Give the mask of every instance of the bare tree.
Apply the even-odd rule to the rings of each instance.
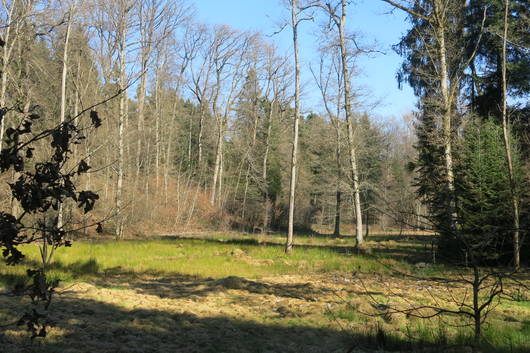
[[[145,101],[147,90],[148,71],[152,60],[152,53],[167,45],[167,40],[171,38],[176,28],[188,19],[189,9],[182,1],[139,0],[137,15],[139,24],[140,44],[140,72],[141,76],[138,94],[138,112],[137,127],[138,133],[136,151],[136,166],[135,185],[138,181],[142,162],[141,158],[142,150],[142,140],[147,139],[144,132],[145,118]]]
[[[340,63],[340,55],[335,45],[328,46],[326,43],[320,52],[320,61],[318,74],[311,68],[312,73],[321,94],[325,110],[332,124],[335,131],[335,157],[337,165],[335,204],[334,231],[334,236],[340,236],[341,211],[342,193],[342,163],[341,159],[342,151],[342,130],[341,117],[343,114],[343,106],[342,102],[343,94],[343,74]]]
[[[490,268],[481,266],[487,253],[487,245],[471,244],[461,232],[455,231],[451,228],[446,232],[453,232],[454,237],[460,240],[469,255],[468,266],[456,268],[446,276],[424,276],[407,273],[393,269],[394,275],[428,283],[428,293],[430,297],[430,303],[415,303],[405,297],[405,305],[393,304],[388,302],[383,303],[364,288],[369,299],[380,312],[375,315],[386,316],[398,313],[417,318],[428,319],[435,317],[456,316],[462,319],[459,327],[472,327],[473,333],[472,352],[479,352],[483,337],[482,329],[490,314],[499,304],[503,300],[520,300],[520,291],[530,290],[525,282],[525,275],[519,274],[516,270],[505,268]],[[433,230],[434,219],[428,216],[420,216],[421,228]],[[437,286],[445,289],[441,291],[433,291],[431,286]],[[495,238],[495,231],[485,235],[486,238]],[[388,288],[392,295],[394,290]]]
[[[264,199],[263,218],[263,222],[262,233],[266,234],[269,227],[271,203],[269,192],[268,172],[270,148],[270,141],[272,137],[272,130],[274,123],[274,115],[282,111],[282,102],[284,99],[285,93],[291,83],[291,73],[285,58],[276,56],[276,49],[271,46],[267,46],[265,50],[265,58],[266,86],[264,94],[269,103],[269,110],[266,122],[265,147],[263,155],[262,168],[262,191]]]
[[[348,1],[344,0],[340,0],[333,3],[327,2],[319,6],[326,11],[329,16],[331,21],[338,31],[338,45],[340,52],[344,101],[344,109],[347,129],[348,147],[351,177],[353,185],[353,199],[356,222],[356,239],[358,248],[363,246],[363,225],[360,195],[360,186],[358,166],[356,146],[354,139],[354,119],[352,111],[352,102],[350,64],[352,53],[347,42],[348,39],[356,45],[354,38],[347,38],[345,29],[347,17],[347,9]]]
[[[77,3],[73,2],[68,2],[67,19],[67,25],[64,36],[63,46],[63,53],[61,83],[61,91],[60,114],[60,122],[62,125],[65,121],[66,99],[66,85],[68,70],[68,48],[72,23],[72,19],[76,13]],[[62,202],[59,206],[58,215],[58,227],[61,228],[63,227],[63,216],[64,207]]]
[[[300,65],[298,39],[298,29],[301,22],[312,19],[312,17],[299,17],[302,13],[313,6],[311,2],[301,7],[298,0],[287,0],[290,6],[291,14],[290,26],[292,30],[292,34],[295,68],[295,106],[293,128],[292,153],[291,156],[291,170],[289,192],[289,205],[288,228],[285,249],[286,254],[291,253],[293,246],[294,220],[295,205],[296,185],[298,158],[299,127],[301,116],[300,93]]]
[[[1,11],[2,17],[2,22],[6,24],[2,26],[3,31],[0,35],[0,39],[2,43],[2,57],[0,73],[0,149],[3,145],[6,116],[8,111],[6,95],[8,86],[10,71],[9,67],[12,60],[14,51],[22,33],[27,19],[32,14],[34,3],[28,1],[12,0],[10,1],[2,1],[3,7]]]
[[[228,119],[230,113],[243,77],[242,73],[248,49],[253,37],[245,33],[239,33],[230,29],[226,26],[216,27],[211,49],[212,53],[211,59],[213,64],[214,73],[213,96],[211,103],[211,109],[217,124],[215,151],[215,159],[212,184],[211,186],[210,203],[215,204],[216,200],[220,200],[218,196],[222,195],[222,177],[223,171],[222,167],[223,147]]]
[[[136,0],[117,0],[112,2],[98,2],[97,10],[98,22],[97,20],[98,33],[102,39],[101,45],[102,57],[108,56],[111,60],[106,62],[107,68],[109,75],[108,80],[113,77],[113,67],[117,68],[117,86],[120,93],[118,111],[117,138],[117,155],[115,206],[116,221],[115,230],[116,237],[121,238],[123,233],[124,223],[125,218],[123,194],[125,167],[125,126],[128,120],[128,98],[127,89],[129,86],[129,79],[127,73],[127,61],[128,51],[130,47],[130,32],[134,21],[133,14],[133,10],[136,5]]]
[[[188,88],[192,93],[196,100],[199,106],[199,126],[197,140],[197,167],[200,173],[202,173],[203,149],[204,120],[206,116],[209,103],[212,100],[210,82],[213,69],[210,58],[211,52],[208,47],[208,44],[211,40],[207,27],[203,25],[191,24],[186,28],[183,46],[184,52],[183,56],[189,60],[188,71],[189,71]],[[192,122],[190,117],[189,132],[188,161],[191,167],[192,153],[191,154],[192,147]]]

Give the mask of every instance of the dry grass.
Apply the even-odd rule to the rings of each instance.
[[[388,315],[383,308],[372,305],[372,298],[393,306],[432,302],[433,298],[441,300],[449,294],[445,287],[394,276],[384,263],[409,271],[423,271],[403,260],[421,258],[424,238],[371,238],[372,255],[358,255],[353,252],[351,238],[335,239],[316,235],[297,238],[298,245],[293,256],[285,257],[281,246],[282,238],[274,235],[259,238],[232,234],[210,235],[198,239],[170,238],[156,240],[79,242],[71,249],[64,249],[57,254],[53,275],[66,280],[53,302],[50,313],[54,326],[45,340],[30,342],[22,327],[10,327],[0,332],[1,352],[316,352],[370,352],[379,349],[389,351],[434,351],[443,344],[462,344],[468,337],[471,330],[454,328],[458,318],[425,321],[406,317],[402,314]],[[502,302],[491,318],[484,335],[489,343],[484,349],[494,352],[529,352],[530,306],[527,302]],[[17,318],[26,303],[24,298],[1,295],[0,300],[0,322],[9,322]],[[20,279],[24,267],[0,269],[6,286]],[[452,288],[452,295],[461,295],[463,288]],[[446,271],[442,268],[430,267],[431,271]],[[454,352],[462,351],[462,346],[455,346]],[[31,255],[35,249],[28,248]]]

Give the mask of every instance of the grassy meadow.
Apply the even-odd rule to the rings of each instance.
[[[445,316],[427,320],[389,312],[388,307],[406,307],[413,304],[432,304],[451,305],[451,298],[469,295],[463,287],[448,288],[440,283],[430,283],[411,276],[400,275],[397,271],[414,275],[440,275],[459,271],[442,265],[429,265],[431,236],[419,234],[372,234],[367,245],[370,250],[358,255],[353,246],[353,236],[336,238],[320,234],[297,236],[295,252],[289,256],[284,255],[282,235],[211,234],[192,235],[116,241],[108,239],[76,241],[72,247],[58,249],[48,271],[50,277],[62,280],[50,308],[51,328],[46,339],[29,340],[24,327],[2,326],[0,341],[3,352],[332,352],[467,351],[472,329],[461,317]],[[527,293],[519,293],[518,301],[500,301],[484,326],[484,352],[530,352],[530,304]],[[25,281],[25,269],[39,262],[38,247],[29,245],[22,249],[27,256],[23,264],[14,267],[0,266],[0,285],[3,289],[0,298],[0,325],[17,319],[28,304],[28,298],[10,295],[8,290]]]

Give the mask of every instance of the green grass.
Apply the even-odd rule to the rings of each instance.
[[[384,253],[361,255],[354,252],[352,238],[297,237],[297,246],[291,255],[285,256],[282,235],[271,235],[264,237],[233,235],[217,235],[201,239],[157,239],[112,241],[108,240],[75,242],[72,247],[58,249],[50,266],[48,274],[51,279],[59,279],[67,284],[73,282],[86,281],[109,290],[125,289],[130,280],[143,275],[162,278],[180,275],[216,279],[231,276],[243,277],[252,280],[286,275],[319,276],[307,277],[304,281],[318,280],[327,274],[339,273],[344,278],[353,271],[359,271],[372,280],[371,287],[371,297],[383,303],[400,301],[399,297],[387,296],[380,281],[398,283],[407,279],[392,275],[391,269],[400,269],[426,275],[432,275],[452,273],[455,269],[442,265],[419,268]],[[358,330],[375,340],[372,345],[400,349],[414,337],[414,343],[422,345],[464,344],[469,341],[472,332],[470,328],[462,329],[453,326],[461,323],[461,318],[448,317],[449,326],[437,320],[423,320],[400,317],[369,316],[364,314],[370,311],[369,298],[354,292],[345,294],[344,301],[335,302],[329,310],[321,312],[317,318],[312,310],[305,316],[286,317],[256,313],[257,321],[288,327],[328,327],[339,322],[347,329]],[[526,317],[530,310],[530,301],[502,302],[483,328],[485,352],[525,352],[530,335],[530,322]],[[28,267],[39,266],[39,249],[34,244],[20,247],[26,258],[22,264],[15,266],[0,265],[0,286],[11,287],[21,280],[26,280],[25,272]],[[433,299],[425,292],[414,292],[415,284],[406,294],[417,303],[427,304]],[[320,308],[338,298],[328,292],[328,297],[324,299],[314,294]],[[244,302],[247,294],[234,297],[233,302]],[[163,327],[166,323],[159,323],[155,320],[152,324],[154,328]],[[405,243],[391,242],[396,249]],[[372,274],[383,275],[378,281]],[[357,303],[365,307],[356,307],[351,303]],[[263,292],[255,292],[257,298]],[[168,282],[159,282],[160,287]]]
[[[149,273],[162,275],[175,273],[195,276],[219,278],[229,276],[237,276],[255,279],[267,276],[312,273],[323,273],[335,271],[349,271],[353,269],[361,269],[365,271],[386,271],[385,267],[375,259],[364,256],[340,253],[332,249],[321,247],[298,249],[290,256],[285,256],[283,246],[277,246],[253,244],[230,244],[217,241],[180,239],[176,240],[103,241],[93,242],[77,242],[71,247],[58,249],[49,270],[49,277],[68,282],[73,280],[88,279],[114,269],[133,274]],[[38,264],[39,254],[36,245],[28,245],[20,248],[26,256],[24,263],[13,267],[0,266],[0,279],[4,285],[10,285],[18,276],[24,276],[27,265]]]

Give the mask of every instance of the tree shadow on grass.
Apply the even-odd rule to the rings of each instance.
[[[363,250],[359,251],[356,246],[352,245],[309,244],[295,244],[294,251],[308,249],[324,249],[332,251],[340,255],[348,256],[361,254],[369,258],[376,258],[378,259],[385,258],[412,263],[416,263],[420,261],[429,261],[431,258],[430,249],[426,246],[427,244],[423,238],[419,236],[413,236],[410,241],[388,245],[380,245],[372,247],[368,244],[369,253]],[[262,246],[279,248],[283,249],[284,245],[275,242],[262,239],[258,237],[237,238],[227,239],[219,239],[208,237],[197,238],[188,236],[177,236],[165,237],[165,239],[172,239],[182,241],[194,241],[198,239],[207,243],[225,244],[241,246]]]
[[[139,302],[131,309],[88,298],[78,298],[79,293],[67,290],[54,297],[51,308],[51,318],[57,329],[52,331],[48,339],[31,343],[23,331],[23,327],[8,330],[0,327],[0,351],[4,353],[25,352],[32,353],[71,352],[236,352],[372,352],[381,346],[390,351],[403,351],[444,352],[446,347],[418,346],[379,330],[377,325],[366,325],[354,331],[329,328],[329,322],[319,323],[319,327],[312,326],[296,315],[279,316],[275,311],[259,314],[264,323],[218,314],[200,315],[200,310],[196,312],[185,311],[175,302],[175,308],[163,310],[152,305],[146,308],[140,297],[131,299]],[[124,287],[140,294],[156,295],[162,299],[186,299],[195,303],[195,296],[216,295],[221,291],[232,289],[258,294],[255,299],[260,300],[260,295],[272,294],[280,297],[301,299],[308,301],[323,293],[317,288],[303,284],[269,284],[240,279],[233,282],[227,281],[230,277],[219,280],[182,275],[155,277],[156,273],[132,274],[118,267],[99,274],[95,277],[95,285],[101,288]],[[11,322],[22,312],[24,303],[17,297],[0,296],[0,321]],[[98,268],[88,262],[75,265],[73,270]],[[113,291],[103,290],[104,295],[113,296]],[[358,294],[380,295],[375,292]],[[186,310],[194,310],[191,304]],[[511,352],[524,352],[515,349]]]
[[[260,322],[234,317],[211,314],[207,316],[182,310],[178,307],[164,310],[153,308],[138,308],[129,309],[101,301],[63,294],[54,298],[48,314],[54,326],[48,332],[48,338],[30,341],[23,327],[0,327],[0,348],[3,353],[153,353],[165,352],[200,353],[239,353],[280,352],[284,353],[365,352],[459,352],[468,350],[447,347],[418,342],[413,343],[406,339],[398,338],[385,332],[381,326],[364,324],[364,330],[343,330],[328,328],[315,327],[289,317],[272,319],[267,317],[266,322]],[[0,317],[13,319],[25,308],[23,302],[17,298],[0,297]],[[524,353],[524,347],[513,348],[512,353]]]
[[[328,292],[326,288],[319,288],[307,283],[268,283],[261,281],[256,281],[234,276],[219,279],[175,273],[157,273],[148,271],[140,274],[122,270],[120,267],[106,270],[92,281],[97,287],[111,288],[132,289],[141,294],[155,295],[161,298],[175,299],[206,296],[233,289],[261,295],[272,295],[278,297],[297,299],[314,302],[320,296]]]
[[[220,244],[225,244],[243,246],[262,246],[280,248],[284,248],[284,245],[276,242],[265,240],[261,238],[255,237],[224,239],[220,239],[205,237],[198,238],[186,236],[177,236],[165,237],[166,238],[182,241],[191,241],[200,240],[206,242]],[[340,254],[350,254],[356,251],[355,245],[346,245],[342,246],[321,244],[294,244],[295,249],[326,249],[334,251]]]
[[[26,352],[31,353],[42,353],[61,352],[65,353],[84,352],[112,353],[123,352],[217,352],[298,352],[302,353],[319,352],[350,352],[359,347],[376,347],[384,342],[378,342],[372,334],[357,335],[328,328],[320,328],[312,327],[290,318],[271,320],[265,323],[223,316],[204,317],[188,312],[180,312],[178,307],[171,311],[138,308],[130,310],[106,303],[89,299],[80,299],[74,296],[62,295],[55,298],[50,309],[50,317],[55,324],[55,328],[49,331],[48,338],[31,342],[23,331],[23,327],[0,330],[0,346],[4,353]],[[20,303],[6,303],[7,298],[0,298],[0,312],[8,312],[11,317],[16,309],[22,309]],[[407,342],[385,342],[385,344],[403,347]]]
[[[60,261],[55,261],[49,265],[49,270],[58,272],[65,278],[76,280],[81,279],[102,288],[119,289],[131,289],[141,294],[155,295],[161,298],[177,299],[191,297],[206,296],[230,289],[234,289],[256,294],[273,295],[279,297],[300,299],[308,301],[316,301],[317,297],[329,291],[324,288],[318,288],[308,283],[269,283],[249,280],[244,278],[233,276],[219,279],[176,273],[168,273],[152,271],[137,272],[118,267],[101,270],[96,258],[83,261],[78,261],[72,264],[65,265]],[[28,284],[29,277],[24,274],[0,274],[0,280],[10,291],[15,289],[20,284],[24,283]],[[30,268],[37,268],[39,263],[32,261],[24,261],[21,265]]]
[[[175,299],[213,295],[230,290],[236,290],[261,295],[270,295],[281,298],[298,299],[310,302],[318,301],[318,297],[330,291],[323,288],[317,288],[308,283],[306,284],[298,284],[270,283],[248,280],[244,278],[232,276],[215,280],[210,278],[193,278],[183,275],[172,275],[160,278],[139,278],[133,282],[128,283],[137,293],[155,295],[161,298],[166,298]],[[112,282],[97,282],[97,286],[113,286]],[[114,286],[119,284],[114,281]]]

